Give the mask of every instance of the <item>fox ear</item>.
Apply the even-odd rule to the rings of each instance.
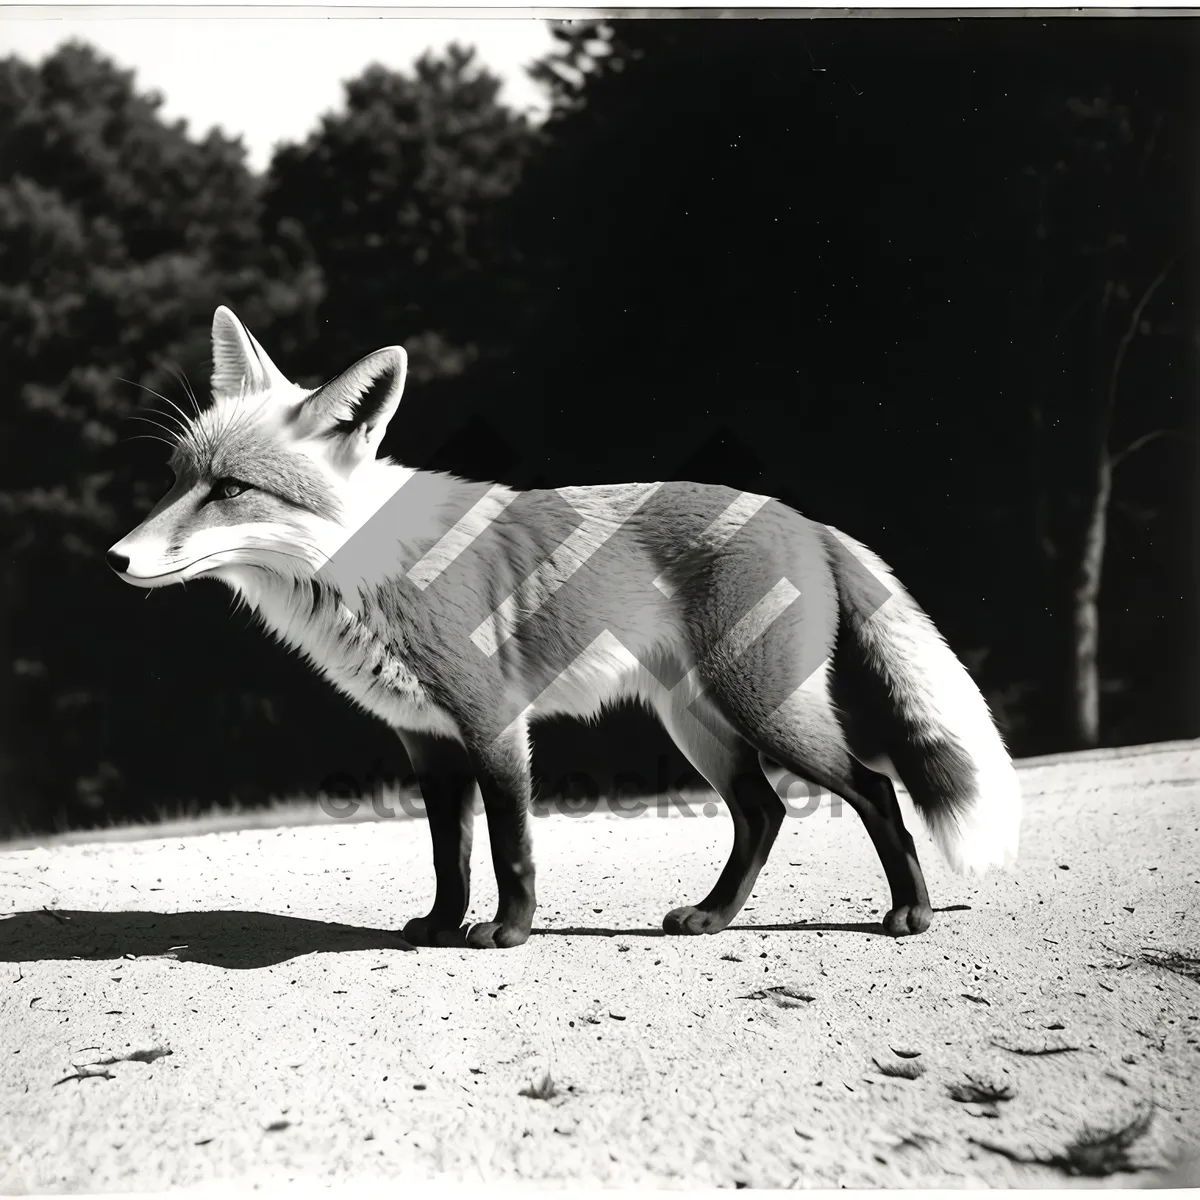
[[[279,385],[289,383],[237,316],[227,306],[220,306],[215,310],[212,326],[212,367],[211,386],[213,394],[236,394],[244,387],[248,393],[257,393]]]
[[[367,458],[373,458],[402,395],[407,373],[407,355],[403,348],[394,346],[379,350],[365,357],[311,394],[303,404],[299,418],[305,434],[323,436],[335,442],[335,455],[343,466],[351,468]]]

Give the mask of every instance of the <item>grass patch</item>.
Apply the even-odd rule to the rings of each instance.
[[[519,1094],[527,1098],[545,1101],[550,1100],[558,1094],[559,1089],[549,1070],[545,1070],[541,1075],[534,1078],[527,1087],[521,1089]]]
[[[1137,1141],[1149,1130],[1153,1114],[1148,1110],[1135,1117],[1123,1126],[1108,1130],[1084,1129],[1074,1141],[1068,1144],[1056,1164],[1067,1173],[1075,1176],[1104,1177],[1123,1172],[1133,1172],[1143,1169],[1129,1159],[1129,1152]]]
[[[1176,951],[1143,948],[1138,957],[1145,964],[1180,975],[1196,983],[1200,983],[1200,957]]]
[[[973,1138],[969,1140],[985,1149],[1018,1163],[1051,1167],[1073,1177],[1104,1178],[1118,1174],[1160,1169],[1155,1166],[1135,1163],[1130,1157],[1130,1151],[1148,1130],[1152,1119],[1152,1110],[1146,1110],[1123,1125],[1109,1129],[1086,1128],[1059,1153],[1043,1157],[1021,1155],[1011,1149],[989,1141]]]

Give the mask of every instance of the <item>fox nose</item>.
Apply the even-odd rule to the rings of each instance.
[[[113,549],[109,549],[106,553],[106,560],[109,566],[115,571],[119,573],[124,573],[128,568],[130,561],[128,556],[118,552]]]

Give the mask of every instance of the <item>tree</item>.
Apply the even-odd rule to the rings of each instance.
[[[1195,252],[1186,198],[1189,135],[1184,95],[1172,95],[1167,81],[1131,80],[1093,95],[1057,91],[1044,98],[1037,113],[1041,154],[1019,171],[1017,196],[1030,220],[1025,248],[1031,284],[1018,303],[1030,327],[1032,383],[1030,412],[1035,470],[1035,535],[1053,594],[1060,599],[1068,745],[1083,749],[1102,741],[1101,596],[1113,518],[1115,470],[1133,454],[1161,440],[1168,455],[1172,439],[1184,444],[1179,407],[1168,399],[1186,371],[1188,297],[1180,264]],[[1156,341],[1153,357],[1144,351],[1148,337]]]
[[[37,67],[12,57],[0,61],[0,375],[7,384],[0,414],[0,529],[7,552],[3,578],[8,653],[0,664],[6,706],[0,786],[10,810],[31,819],[46,810],[104,815],[129,790],[126,752],[138,735],[113,719],[130,708],[129,663],[146,650],[142,614],[131,608],[102,562],[104,549],[158,497],[164,472],[162,448],[126,441],[138,428],[154,437],[173,424],[172,405],[190,403],[171,371],[181,366],[198,382],[207,378],[207,328],[216,303],[235,304],[265,335],[283,317],[293,323],[312,310],[321,288],[318,270],[285,245],[265,246],[259,234],[259,185],[246,167],[241,145],[215,131],[194,140],[182,122],[164,123],[158,97],[137,92],[132,77],[82,43],[60,48]],[[174,393],[176,401],[157,399],[152,393]]]
[[[518,363],[533,389],[605,416],[587,464],[657,478],[681,468],[675,444],[716,412],[733,413],[758,467],[738,475],[727,459],[711,477],[795,498],[801,509],[873,540],[945,627],[953,645],[986,649],[996,688],[1021,697],[1017,745],[1033,753],[1115,737],[1185,736],[1178,639],[1195,635],[1186,528],[1187,444],[1175,436],[1194,406],[1190,341],[1157,334],[1191,328],[1184,260],[1157,282],[1191,227],[1188,142],[1197,133],[1190,91],[1196,31],[1181,23],[1036,22],[726,23],[649,21],[567,26],[539,74],[554,89],[555,107],[517,198],[520,238],[547,303]],[[1098,721],[1102,664],[1108,689],[1131,680],[1141,686]],[[1097,663],[1100,615],[1106,622],[1105,663]],[[1106,540],[1113,571],[1100,591]],[[1122,493],[1109,501],[1114,464]],[[1040,432],[1029,436],[1030,396]]]
[[[201,138],[161,119],[159,97],[139,93],[132,77],[85,45],[73,43],[36,66],[11,58],[0,63],[0,372],[9,385],[0,415],[0,536],[9,552],[2,565],[0,796],[0,824],[97,821],[163,804],[255,796],[315,786],[334,762],[372,761],[380,742],[307,671],[241,622],[229,620],[227,599],[214,588],[140,598],[112,577],[102,552],[163,493],[165,448],[155,442],[207,388],[209,323],[217,303],[231,304],[291,374],[309,382],[379,344],[403,340],[412,348],[413,376],[449,376],[504,350],[506,322],[519,320],[519,276],[493,226],[495,202],[515,186],[530,137],[523,121],[498,104],[498,84],[462,49],[423,59],[410,76],[373,69],[348,87],[347,107],[303,146],[282,150],[265,182],[247,170],[241,144],[214,130]]]
[[[322,268],[326,291],[319,309],[320,358],[302,362],[306,371],[327,373],[378,346],[403,341],[410,354],[410,369],[417,382],[459,374],[478,357],[497,352],[512,312],[516,275],[510,249],[494,225],[499,202],[516,188],[533,137],[524,119],[499,103],[500,81],[477,64],[473,50],[452,44],[443,55],[423,54],[409,74],[373,66],[346,84],[345,108],[326,116],[307,141],[277,150],[266,184],[264,224],[270,238],[282,222],[293,222]]]

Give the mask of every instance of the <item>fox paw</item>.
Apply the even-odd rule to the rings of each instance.
[[[666,933],[672,935],[695,935],[716,933],[724,929],[731,918],[719,912],[705,910],[692,906],[682,906],[671,911],[663,918],[663,928]]]
[[[440,947],[463,946],[465,942],[466,926],[452,926],[434,921],[427,917],[420,917],[409,920],[402,930],[402,937],[413,946]]]
[[[479,949],[510,948],[522,945],[530,936],[530,927],[507,925],[496,922],[488,922],[472,925],[466,935],[466,946]]]
[[[932,918],[932,910],[928,903],[922,904],[902,905],[892,909],[886,915],[883,922],[885,932],[894,937],[899,937],[924,932],[930,925]]]

